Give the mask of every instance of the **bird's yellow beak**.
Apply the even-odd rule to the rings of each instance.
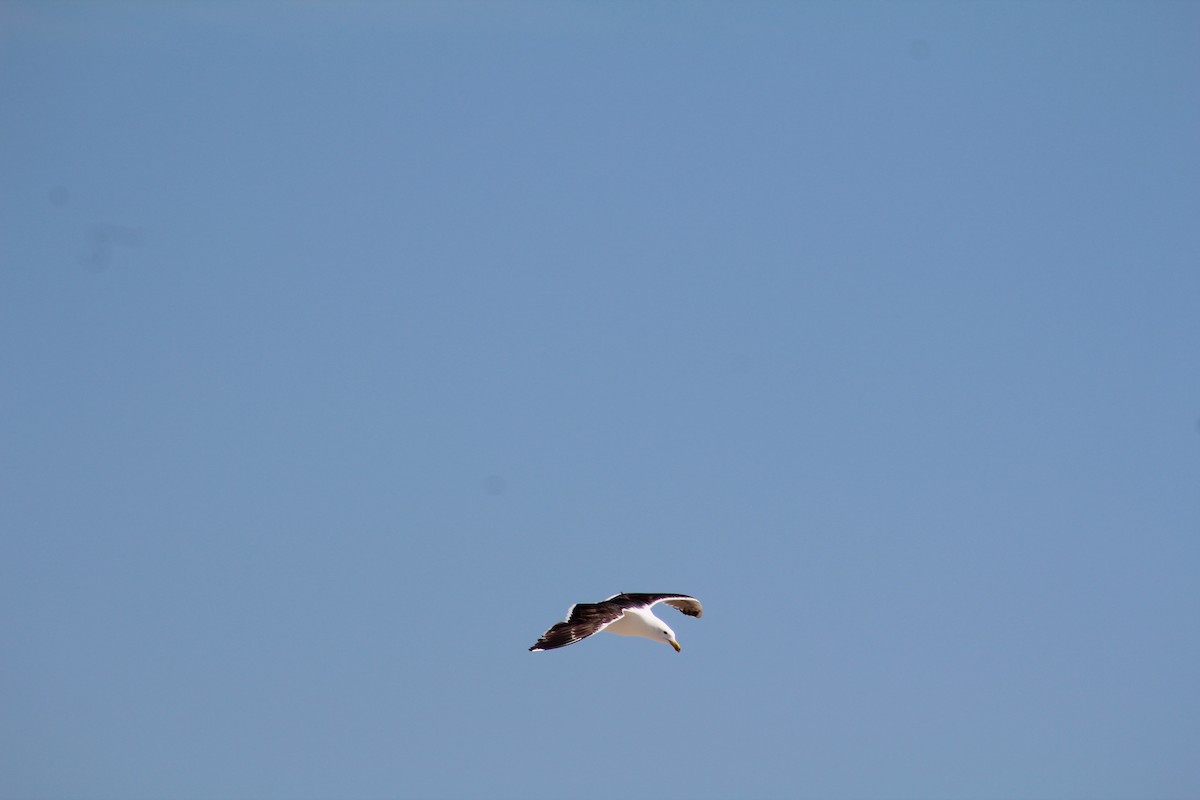
[[[681,647],[677,641],[673,639],[668,640],[671,645],[677,652],[681,652]]]

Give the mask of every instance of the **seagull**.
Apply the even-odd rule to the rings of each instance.
[[[678,594],[621,593],[595,604],[583,603],[572,605],[565,620],[550,627],[529,650],[542,651],[564,647],[582,640],[600,631],[605,631],[625,636],[639,636],[669,644],[678,652],[682,650],[671,628],[653,614],[652,607],[659,603],[665,603],[690,616],[698,618],[702,616],[702,604],[694,597]]]

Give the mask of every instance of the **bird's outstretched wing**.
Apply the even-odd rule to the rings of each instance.
[[[698,618],[702,616],[703,609],[700,601],[693,597],[680,594],[624,593],[615,596],[606,601],[620,603],[623,608],[638,606],[652,606],[661,602],[674,607],[686,615]]]
[[[550,627],[529,650],[540,651],[559,648],[575,643],[596,633],[622,616],[626,607],[605,602],[592,604],[582,603],[573,605],[569,610],[566,620]]]

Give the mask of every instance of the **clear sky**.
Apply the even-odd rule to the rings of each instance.
[[[191,798],[596,799],[1197,798],[1200,783],[1200,3],[1138,3],[167,3],[3,2],[0,21],[0,798]],[[623,591],[683,592],[705,602],[701,621],[663,609],[684,650],[606,635],[557,652],[526,650],[570,605]]]

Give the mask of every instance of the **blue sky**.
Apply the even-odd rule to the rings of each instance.
[[[1200,227],[1200,6],[1188,3],[7,3],[0,7],[0,639],[0,798],[1188,798],[1200,794],[1200,629]],[[706,603],[701,621],[664,611],[684,651],[611,635],[541,655],[526,648],[571,605],[622,591],[683,591]]]

